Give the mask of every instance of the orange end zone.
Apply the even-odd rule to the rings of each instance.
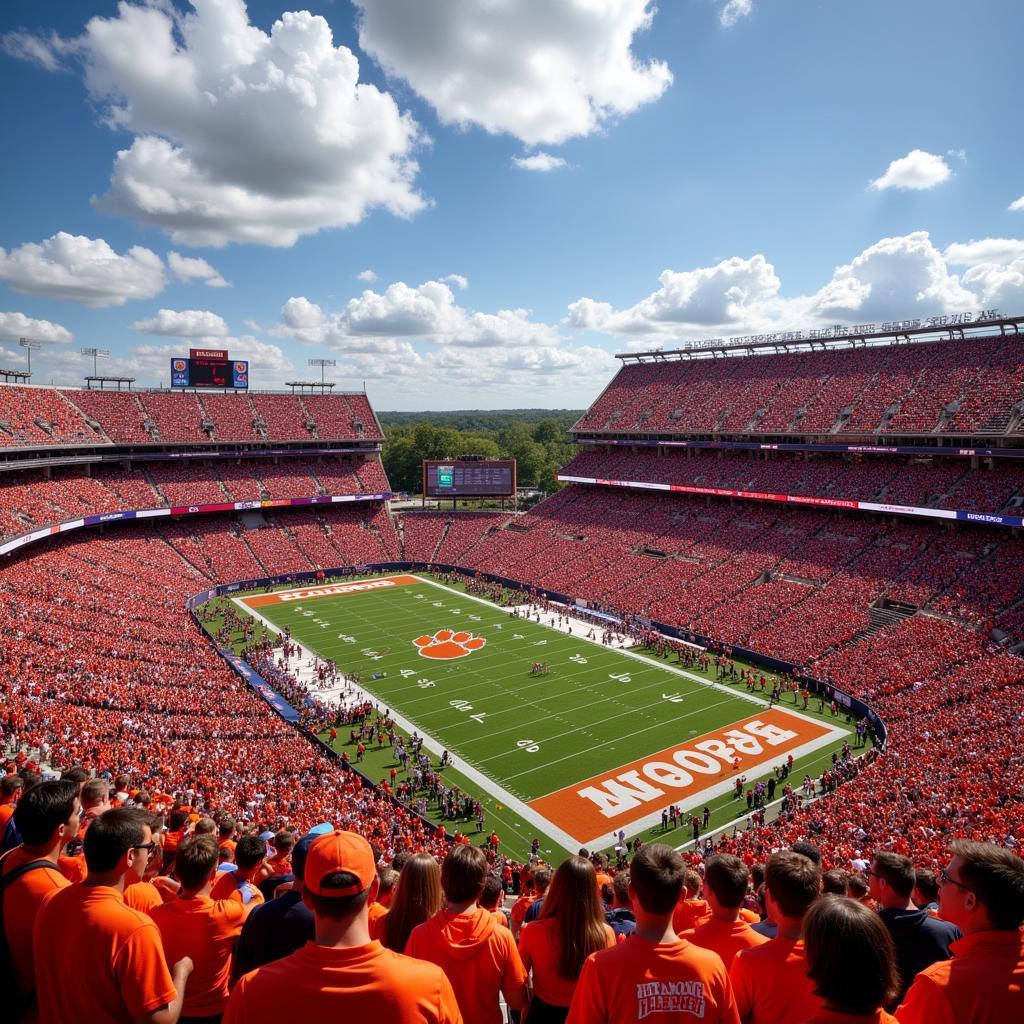
[[[581,842],[588,843],[650,815],[652,811],[671,803],[681,803],[710,787],[765,766],[779,763],[780,755],[832,734],[830,728],[775,707],[723,728],[650,755],[529,802],[529,807]],[[733,760],[739,758],[738,772],[733,769]]]
[[[299,589],[239,598],[240,602],[252,607],[291,603],[324,597],[335,597],[347,594],[394,588],[400,586],[419,584],[422,580],[410,575],[398,575],[390,577],[321,585]]]

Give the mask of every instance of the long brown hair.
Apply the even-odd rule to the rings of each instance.
[[[402,953],[413,929],[430,918],[441,909],[442,901],[440,869],[434,857],[422,852],[414,855],[404,864],[384,922],[382,944],[395,952]]]
[[[599,899],[595,869],[589,861],[574,855],[562,863],[555,872],[545,897],[540,919],[555,919],[556,943],[559,947],[558,972],[563,978],[578,979],[587,956],[607,947],[607,934],[604,913]]]

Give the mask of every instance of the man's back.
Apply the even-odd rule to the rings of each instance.
[[[41,1024],[87,1021],[91,1024],[121,1024],[132,1016],[146,1014],[174,1001],[176,993],[164,956],[159,932],[150,918],[126,906],[119,890],[104,886],[72,885],[53,894],[44,903],[37,916],[34,934],[34,952]]]
[[[685,936],[695,945],[711,950],[720,956],[728,971],[736,954],[741,950],[766,944],[770,940],[756,931],[745,921],[728,922],[715,919],[711,919]]]
[[[933,963],[951,958],[950,944],[962,936],[957,926],[933,917],[922,910],[906,910],[895,908],[884,908],[878,915],[891,934],[895,949],[897,965],[901,981],[900,998],[904,995],[918,973]]]
[[[233,989],[224,1018],[224,1024],[280,1024],[300,1013],[304,1019],[319,1021],[379,1022],[385,1024],[463,1024],[451,985],[439,967],[397,954],[372,941],[366,945],[335,949],[311,942],[292,955],[246,974]]]
[[[896,1013],[901,1024],[1004,1024],[1024,1020],[1024,934],[1020,930],[1010,931],[979,931],[958,940],[952,945],[953,959],[934,963],[918,975]]]
[[[154,909],[150,915],[160,931],[166,958],[173,963],[186,956],[192,957],[194,968],[188,982],[182,1013],[188,1017],[214,1016],[223,1013],[227,1000],[232,949],[246,916],[245,908],[232,900],[214,901],[208,897],[177,898]]]
[[[526,982],[526,973],[510,930],[499,926],[492,915],[480,907],[471,913],[455,914],[443,910],[413,930],[406,946],[405,954],[439,965],[450,981],[466,1024],[500,1024],[502,1018],[498,997],[500,991],[507,997],[521,988]]]
[[[567,1024],[631,1024],[648,1018],[661,1024],[690,1024],[697,1019],[707,1024],[739,1024],[739,1018],[728,975],[719,955],[680,939],[666,943],[654,943],[635,935],[611,949],[592,954],[585,963],[571,1005]]]
[[[822,1000],[813,993],[813,984],[805,973],[807,968],[803,941],[777,937],[764,944],[737,953],[730,968],[730,974],[741,1019],[748,1024],[799,1024],[823,1007]]]

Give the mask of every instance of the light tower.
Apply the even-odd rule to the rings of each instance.
[[[88,356],[92,356],[94,363],[94,377],[98,376],[98,357],[108,358],[110,354],[108,350],[102,350],[95,347],[84,347],[79,350],[81,355]]]
[[[31,350],[42,348],[42,342],[23,338],[19,338],[19,346],[26,349],[28,363],[27,368],[30,375],[31,373]]]
[[[321,385],[323,390],[325,382],[325,370],[327,366],[336,367],[336,360],[330,359],[309,359],[307,363],[311,366],[319,366],[321,370]]]

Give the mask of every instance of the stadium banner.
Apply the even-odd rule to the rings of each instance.
[[[573,443],[581,445],[659,448],[684,448],[717,450],[780,451],[888,455],[926,455],[948,457],[995,457],[1024,458],[1024,449],[985,448],[981,447],[889,446],[862,444],[833,444],[740,442],[696,440],[682,440],[678,441],[651,439],[636,440],[611,438],[574,438]]]
[[[255,450],[238,449],[209,451],[204,450],[177,452],[136,452],[125,454],[100,454],[99,461],[119,462],[128,461],[152,461],[163,460],[184,461],[198,459],[224,459],[253,458],[260,459],[301,454],[305,456],[322,455],[375,454],[380,451],[379,441],[375,447],[350,447],[283,449],[279,448]]]
[[[530,801],[528,806],[586,845],[648,816],[658,807],[699,798],[704,791],[728,781],[736,771],[751,775],[777,762],[782,754],[812,749],[833,738],[834,728],[780,708],[770,708],[741,721],[688,740]]]
[[[250,667],[246,661],[228,649],[220,648],[219,653],[227,663],[246,683],[250,688],[268,704],[286,721],[295,725],[299,720],[298,712],[257,673]]]
[[[932,508],[860,501],[859,500],[745,491],[721,488],[602,479],[560,474],[556,474],[556,479],[562,482],[665,491],[669,492],[787,503],[820,507],[836,508],[939,519],[953,519],[1019,528],[1024,528],[1024,517]]]

